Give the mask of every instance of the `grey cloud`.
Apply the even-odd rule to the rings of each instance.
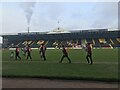
[[[117,3],[110,2],[112,3],[108,2],[107,3],[103,2],[105,3],[100,3],[96,5],[96,7],[95,11],[93,11],[95,15],[97,15],[98,18],[95,19],[92,25],[92,27],[101,27],[102,28],[103,27],[112,28],[114,24],[114,27],[118,27],[116,26],[118,25],[115,26],[114,23],[116,23],[118,18],[118,8]]]

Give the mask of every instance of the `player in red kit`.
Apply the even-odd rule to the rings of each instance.
[[[29,56],[32,61],[31,52],[32,50],[31,49],[29,45],[28,44],[27,51],[27,59],[25,60],[28,60]]]
[[[70,64],[71,62],[71,61],[68,56],[67,50],[66,50],[64,45],[62,45],[62,49],[63,55],[60,62],[58,63],[62,63],[63,59],[66,57],[69,61]]]
[[[15,60],[17,60],[17,56],[21,61],[21,57],[19,55],[20,50],[17,46],[15,52],[16,53],[15,58]]]
[[[41,58],[44,58],[44,62],[46,59],[45,53],[46,51],[46,46],[43,45],[45,44],[41,44],[40,51]]]
[[[88,62],[88,63],[93,64],[92,57],[92,49],[89,42],[88,44],[87,42],[86,48],[87,54],[86,58]],[[89,61],[89,59],[90,59],[90,60]]]

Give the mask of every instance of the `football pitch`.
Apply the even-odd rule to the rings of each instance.
[[[5,77],[23,77],[27,78],[27,77],[37,78],[41,78],[60,79],[65,79],[84,80],[90,80],[109,81],[118,81],[118,49],[93,49],[93,65],[87,64],[86,56],[86,52],[82,49],[68,49],[69,57],[73,63],[69,64],[67,59],[65,58],[63,61],[63,63],[58,63],[60,60],[62,56],[62,51],[59,49],[48,49],[46,52],[46,56],[47,60],[45,61],[41,58],[40,57],[38,50],[32,50],[32,53],[31,53],[33,60],[26,60],[26,59],[22,54],[22,52],[20,52],[20,56],[22,57],[22,60],[18,60],[10,59],[10,53],[11,51],[6,49],[2,51],[2,76]]]

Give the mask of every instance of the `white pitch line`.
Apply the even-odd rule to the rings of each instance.
[[[59,63],[59,61],[45,61],[39,60],[41,61],[37,61],[31,60],[33,61],[29,60],[16,60],[18,61],[14,60],[10,60],[12,61],[2,61],[3,62],[11,62],[9,63],[16,62],[27,62],[25,63],[29,62],[28,63],[30,62],[39,63],[37,62],[42,63]],[[118,62],[93,62],[93,64],[118,64]],[[88,63],[86,62],[72,62],[74,64],[79,63],[83,64],[81,63],[86,64]],[[62,62],[65,63],[69,63],[67,62]],[[61,62],[61,64],[62,64],[62,63]],[[1,62],[1,61],[0,61],[0,62]]]

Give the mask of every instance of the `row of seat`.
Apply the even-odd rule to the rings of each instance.
[[[50,40],[52,41],[48,40],[40,40],[36,41],[38,40],[34,41],[31,40],[27,41],[23,41],[19,42],[15,43],[17,42],[13,43],[13,42],[9,44],[9,47],[16,47],[14,46],[24,47],[29,44],[31,47],[36,48],[40,46],[41,44],[45,44],[47,47],[51,47],[62,46],[60,45],[64,44],[69,47],[74,47],[79,46],[79,47],[87,43],[88,42],[90,42],[91,43],[93,47],[111,47],[111,48],[115,47],[119,47],[120,43],[120,38],[110,38],[106,39],[104,38],[101,38],[97,39],[88,39],[74,40]]]

